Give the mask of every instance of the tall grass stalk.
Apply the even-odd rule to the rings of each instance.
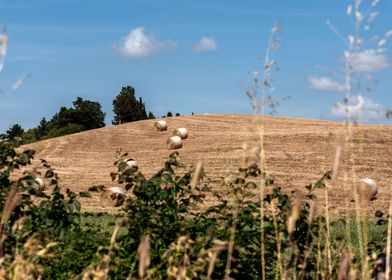
[[[278,273],[275,275],[275,279],[278,279],[282,276],[283,272],[283,267],[281,249],[281,241],[280,234],[276,217],[275,207],[271,207],[272,211],[271,212],[273,219],[274,232],[274,236],[276,244],[277,256],[277,269]]]
[[[328,269],[329,275],[332,276],[332,265],[331,246],[331,236],[330,225],[329,206],[329,186],[327,185],[325,189],[325,212],[326,224],[326,228],[327,232],[326,239],[327,245],[326,243]]]
[[[359,256],[361,261],[361,278],[367,277],[369,272],[368,259],[368,235],[366,210],[367,206],[357,191],[357,175],[355,159],[356,146],[353,140],[355,133],[355,127],[354,122],[357,122],[361,116],[362,107],[358,106],[358,112],[354,111],[355,106],[350,105],[354,96],[358,101],[360,106],[359,100],[362,96],[363,78],[363,69],[361,69],[361,57],[363,41],[361,32],[363,25],[366,19],[366,23],[365,29],[369,31],[371,22],[374,20],[376,13],[364,14],[362,11],[362,0],[354,0],[352,5],[347,6],[347,12],[348,16],[353,18],[353,25],[354,31],[352,35],[350,34],[347,39],[339,33],[335,27],[328,21],[327,23],[334,33],[348,45],[344,53],[345,68],[344,69],[344,85],[345,93],[344,108],[346,116],[346,123],[344,140],[344,148],[346,160],[345,168],[343,168],[344,174],[343,184],[345,189],[352,187],[352,191],[355,203],[355,218],[358,241]],[[380,0],[373,0],[370,5],[372,9],[379,4]],[[359,153],[363,153],[363,144],[361,140],[358,145]],[[378,46],[384,45],[380,40]],[[352,239],[348,235],[349,241]]]
[[[252,108],[255,114],[255,122],[259,124],[259,152],[258,157],[260,169],[264,172],[266,171],[265,142],[265,133],[264,114],[266,97],[269,91],[271,91],[270,87],[271,83],[271,70],[276,63],[276,61],[270,59],[272,50],[277,49],[278,47],[278,39],[277,34],[280,30],[282,24],[278,20],[271,29],[267,47],[265,53],[262,75],[261,96],[259,96],[259,71],[253,71],[253,85],[251,89],[246,91],[247,96],[250,98],[252,104]],[[264,225],[265,208],[264,210],[264,201],[266,182],[266,176],[260,176],[259,187],[260,213],[260,220],[261,260],[262,278],[266,280],[265,246]],[[280,249],[278,259],[281,259]],[[277,239],[279,241],[279,233]]]
[[[391,254],[392,234],[392,198],[390,197],[389,211],[388,220],[387,244],[386,251],[386,280],[388,280],[390,279],[391,267]]]
[[[280,31],[281,25],[280,21],[277,21],[271,30],[267,48],[266,50],[263,68],[263,80],[261,88],[261,99],[257,104],[257,97],[255,96],[254,100],[256,100],[256,110],[257,115],[260,115],[259,142],[260,140],[260,153],[259,157],[260,163],[260,168],[264,173],[266,170],[265,147],[265,132],[264,115],[265,99],[269,88],[271,83],[271,66],[276,63],[270,57],[271,51],[278,47],[277,42],[277,33]],[[260,184],[260,189],[259,193],[260,197],[260,212],[261,232],[260,230],[261,238],[261,259],[262,275],[263,279],[266,279],[265,249],[264,222],[264,201],[266,182],[266,177],[261,175]],[[281,267],[280,262],[281,258],[280,249],[280,245],[279,234],[276,238],[277,245],[279,249],[277,258],[279,259],[278,266]],[[276,218],[274,214],[274,226],[276,231]],[[279,268],[280,276],[282,271]],[[255,94],[258,92],[256,90]],[[257,82],[257,79],[254,80]]]
[[[319,276],[322,275],[322,252],[321,247],[322,231],[323,227],[324,226],[320,225],[317,238],[317,263],[316,261],[317,272],[316,270],[317,279],[319,279]]]
[[[233,256],[233,252],[235,243],[235,239],[237,223],[238,211],[238,202],[234,200],[233,219],[233,223],[231,227],[231,231],[230,240],[228,246],[228,250],[226,264],[225,274],[224,279],[226,280],[230,280],[231,265]]]
[[[355,203],[356,211],[356,217],[359,249],[360,253],[361,263],[361,275],[364,280],[367,273],[367,252],[365,252],[365,245],[363,235],[364,234],[362,225],[363,225],[362,221],[366,217],[362,217],[361,208],[361,203],[356,186],[356,177],[354,157],[355,157],[354,152],[353,131],[353,124],[351,119],[351,113],[348,109],[349,122],[348,120],[349,127],[348,136],[350,147],[349,162],[351,165],[351,174],[352,178],[351,182],[354,187],[354,192],[356,195]],[[354,42],[355,43],[350,43],[352,49],[352,44],[354,45],[354,50],[355,58],[358,59],[361,49],[361,45],[360,28],[362,19],[361,12],[360,8],[361,2],[360,0],[355,0],[354,4],[355,10],[355,29]],[[360,94],[361,86],[361,75],[358,70],[356,73],[356,92],[358,96]],[[347,61],[351,64],[351,60]],[[351,98],[350,94],[347,98]],[[352,68],[352,65],[348,66]]]

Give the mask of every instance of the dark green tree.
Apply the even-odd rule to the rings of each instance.
[[[31,128],[24,132],[22,136],[22,143],[20,144],[26,144],[35,142],[41,139],[38,137],[39,133],[37,128]]]
[[[66,127],[71,124],[76,124],[82,126],[82,130],[86,130],[104,127],[105,125],[104,121],[105,115],[101,109],[101,105],[97,102],[92,101],[88,100],[84,100],[80,97],[76,97],[78,98],[73,102],[73,108],[61,107],[59,112],[54,115],[52,119],[49,123],[50,129],[58,129]],[[41,126],[45,123],[40,123]]]
[[[181,113],[176,113],[175,115],[176,117],[181,115],[179,114]]]
[[[10,127],[6,132],[6,137],[8,141],[10,141],[17,137],[22,137],[23,133],[24,133],[24,129],[18,124],[15,124],[11,126]]]
[[[151,112],[149,112],[148,117],[150,119],[155,119],[156,118],[154,114]]]
[[[173,116],[172,112],[169,111],[167,114],[167,117],[172,117]]]
[[[121,92],[119,93],[113,101],[113,106],[114,118],[112,122],[114,125],[118,124],[135,121],[147,119],[149,118],[146,112],[145,105],[143,102],[142,98],[136,99],[135,92],[134,88],[130,86],[127,86],[122,88]]]
[[[44,118],[43,118],[37,128],[37,140],[44,138],[50,138],[79,132],[92,129],[104,127],[105,125],[104,118],[105,120],[105,113],[103,112],[99,103],[94,101],[86,100],[80,97],[77,97],[71,108],[61,107],[58,113],[55,114],[49,122]]]
[[[104,121],[105,117],[105,113],[103,113],[101,109],[101,105],[97,102],[87,100],[83,100],[81,97],[77,97],[77,99],[73,103],[74,107],[73,112],[73,119],[74,119],[73,123],[78,124],[83,126],[85,130],[100,128],[106,126]]]
[[[36,132],[37,130],[36,134],[37,132],[36,138],[39,139],[43,137],[43,136],[47,134],[48,130],[48,122],[45,117],[40,121],[40,122],[38,126]]]
[[[66,126],[71,123],[75,123],[76,119],[75,118],[74,109],[72,108],[61,107],[58,113],[55,114],[51,120],[49,126],[51,131],[53,129],[58,129]]]
[[[143,102],[141,97],[139,98],[140,114],[144,119],[145,116],[147,120],[148,118],[148,116],[146,112],[145,105]]]

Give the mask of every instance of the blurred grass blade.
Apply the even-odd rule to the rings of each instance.
[[[150,245],[149,236],[144,236],[146,237],[142,237],[142,238],[137,251],[138,252],[139,262],[138,270],[139,278],[142,279],[145,277],[146,271],[150,264]]]
[[[21,198],[20,194],[17,193],[16,188],[12,187],[8,194],[6,201],[4,205],[3,211],[1,219],[1,225],[3,225],[7,224],[10,218],[12,212],[20,201],[22,199]]]

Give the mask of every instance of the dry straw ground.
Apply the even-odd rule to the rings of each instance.
[[[237,171],[239,166],[244,166],[244,157],[249,156],[252,149],[258,145],[259,125],[253,116],[237,115],[194,115],[196,116],[167,118],[169,129],[159,133],[154,127],[154,120],[141,121],[89,131],[39,142],[25,146],[37,150],[36,159],[45,158],[58,172],[63,188],[69,188],[76,192],[85,191],[94,184],[112,185],[109,173],[115,171],[113,163],[116,159],[116,150],[121,149],[137,160],[140,170],[146,175],[151,175],[161,167],[171,152],[166,147],[166,139],[177,127],[186,127],[189,132],[189,139],[185,141],[183,148],[179,150],[181,161],[189,166],[203,159],[206,173],[212,178],[224,177]],[[279,117],[265,117],[265,137],[266,159],[268,173],[287,193],[296,190],[303,191],[306,184],[314,183],[327,171],[332,169],[337,144],[344,135],[345,127],[344,123],[327,122]],[[388,210],[392,184],[392,126],[372,125],[359,125],[354,128],[354,160],[357,179],[369,177],[378,182],[379,190],[377,200],[372,201],[369,206],[372,211],[379,209]],[[343,172],[340,172],[338,183],[330,190],[331,212],[336,215],[343,215],[355,207],[349,186],[344,187],[342,182]],[[113,212],[113,208],[104,208],[100,206],[98,194],[90,198],[82,198],[82,207],[83,211],[106,211]],[[323,190],[319,194],[323,197]]]

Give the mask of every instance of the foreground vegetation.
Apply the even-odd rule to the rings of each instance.
[[[40,168],[24,173],[17,178],[11,176],[17,170],[26,168],[34,157],[34,151],[17,152],[6,141],[0,144],[0,185],[1,232],[0,247],[0,277],[6,279],[35,278],[54,279],[223,279],[271,279],[280,278],[321,279],[340,277],[374,276],[385,268],[386,220],[380,212],[378,218],[370,221],[364,220],[366,231],[358,235],[357,221],[339,220],[328,224],[322,215],[315,215],[318,206],[313,192],[315,188],[324,188],[328,186],[329,174],[324,175],[316,184],[306,186],[307,194],[301,202],[286,194],[255,165],[239,170],[238,177],[228,182],[222,181],[222,187],[230,191],[223,197],[210,189],[200,170],[188,169],[178,162],[176,153],[172,154],[162,169],[150,178],[146,178],[134,168],[128,168],[121,157],[116,163],[118,171],[112,174],[112,179],[127,190],[127,197],[123,207],[117,216],[81,213],[78,197],[87,193],[76,194],[59,186],[58,177],[47,162],[42,161]],[[206,208],[201,207],[206,196],[214,195],[220,200],[217,204]],[[37,190],[36,177],[44,178],[49,183],[48,190],[44,192]],[[260,199],[260,186],[265,185],[265,195]],[[363,264],[361,254],[368,256]]]

